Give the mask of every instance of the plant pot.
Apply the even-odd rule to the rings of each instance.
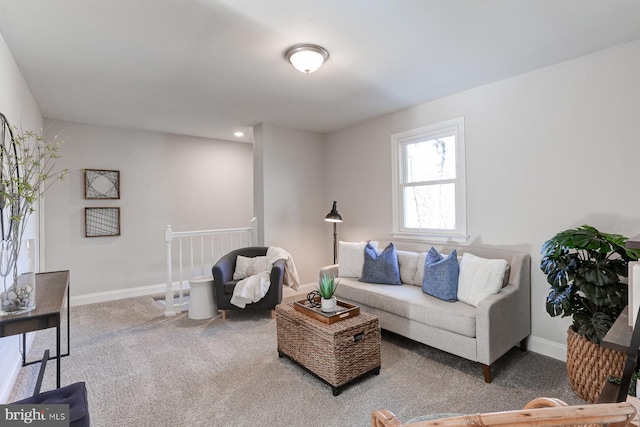
[[[321,298],[321,311],[324,312],[335,312],[337,309],[337,300],[335,296],[333,296],[333,297],[329,299]]]
[[[596,403],[608,375],[621,377],[626,357],[624,353],[605,348],[589,341],[577,333],[573,326],[568,328],[567,345],[567,372],[569,383],[577,395],[590,403]]]
[[[0,316],[14,315],[24,313],[36,308],[35,258],[35,239],[23,240],[17,259],[13,249],[12,241],[4,241],[0,242],[0,283]]]

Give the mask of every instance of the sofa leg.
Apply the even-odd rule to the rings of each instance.
[[[274,319],[276,318],[276,314],[275,310],[271,310],[271,318]]]
[[[227,316],[227,310],[220,310],[222,316],[222,320],[226,320]]]
[[[527,338],[524,338],[524,339],[520,341],[520,349],[522,352],[526,352],[527,350]]]
[[[492,380],[491,375],[490,366],[485,364],[481,364],[483,372],[485,383],[491,383]]]

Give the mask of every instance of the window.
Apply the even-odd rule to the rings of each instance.
[[[458,242],[466,242],[466,235],[464,137],[464,118],[459,118],[440,123],[392,135],[393,163],[393,237],[431,240],[452,240]]]

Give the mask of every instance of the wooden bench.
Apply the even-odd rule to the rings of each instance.
[[[418,420],[404,424],[391,412],[385,409],[375,410],[371,413],[371,427],[431,427],[508,426],[512,427],[539,426],[603,425],[614,426],[627,426],[631,424],[636,414],[636,408],[631,404],[626,402],[618,403],[610,403],[569,406],[559,399],[547,398],[537,398],[528,403],[523,410],[509,411],[464,415],[452,417],[426,420]]]

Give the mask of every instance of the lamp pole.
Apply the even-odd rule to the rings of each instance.
[[[334,222],[333,225],[333,264],[337,264],[337,222]]]
[[[334,201],[330,213],[325,216],[325,221],[333,223],[333,263],[336,264],[337,260],[337,223],[342,222],[342,216],[338,213],[337,208],[337,203],[338,202]]]

